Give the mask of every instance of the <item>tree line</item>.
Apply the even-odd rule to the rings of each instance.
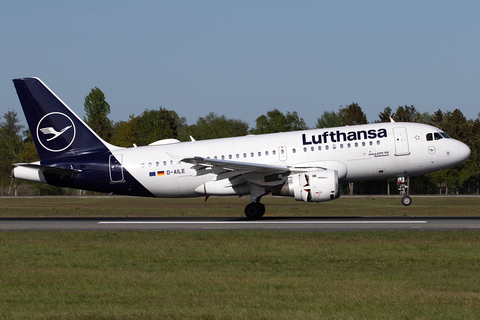
[[[301,130],[309,129],[304,120],[296,111],[283,113],[276,108],[256,118],[255,127],[250,128],[246,122],[239,119],[230,119],[212,112],[197,119],[196,123],[189,125],[184,117],[180,117],[174,110],[168,110],[162,107],[150,110],[146,109],[139,115],[130,114],[128,120],[115,122],[108,118],[111,109],[102,91],[95,86],[85,98],[84,103],[85,116],[84,120],[95,132],[107,142],[121,147],[142,146],[163,139],[173,138],[182,141],[213,139],[218,138]],[[433,115],[427,112],[421,113],[412,105],[398,106],[395,111],[389,107],[384,108],[373,122],[389,122],[393,119],[398,122],[417,122],[432,125],[441,129],[451,137],[467,144],[473,150],[469,160],[459,166],[438,172],[409,178],[410,194],[455,193],[480,193],[479,179],[480,170],[478,155],[480,148],[480,119],[467,119],[459,109],[452,111],[437,110]],[[30,162],[39,160],[30,132],[21,125],[16,112],[9,110],[0,119],[0,191],[1,195],[12,194],[12,189],[17,192],[20,184],[24,186],[23,193],[34,194],[73,194],[75,191],[37,184],[32,184],[9,178],[13,163]],[[365,114],[358,103],[353,102],[348,105],[339,107],[337,111],[333,110],[325,111],[318,117],[315,127],[322,128],[369,123]],[[342,184],[342,192],[353,194],[389,194],[391,190],[396,190],[396,182],[394,178],[387,181],[372,181],[347,184]]]

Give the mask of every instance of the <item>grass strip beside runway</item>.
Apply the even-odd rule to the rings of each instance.
[[[201,198],[179,199],[165,199],[125,197],[113,197],[71,197],[59,198],[51,197],[29,198],[0,198],[0,217],[213,217],[217,216],[228,217],[244,217],[244,207],[249,201],[249,197],[212,197],[206,202]],[[400,204],[400,197],[391,198],[368,196],[366,197],[342,197],[334,201],[319,203],[308,203],[298,202],[290,198],[280,198],[264,197],[262,201],[266,206],[266,217],[311,217],[334,216],[372,216],[376,217],[387,216],[480,216],[480,197],[413,197],[413,204],[407,208]]]
[[[473,232],[334,232],[329,233],[258,231],[211,231],[203,232],[0,232],[0,319],[66,319],[84,318],[107,319],[375,319],[405,318],[428,319],[476,319],[480,313],[480,234]]]

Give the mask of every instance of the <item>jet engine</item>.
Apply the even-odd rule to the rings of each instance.
[[[322,170],[290,175],[284,185],[279,188],[275,188],[271,191],[273,195],[293,196],[297,201],[312,202],[321,202],[333,200],[340,197],[340,193],[338,179],[338,172],[335,170]]]

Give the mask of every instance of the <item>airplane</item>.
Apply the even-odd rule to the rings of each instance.
[[[426,124],[394,122],[359,125],[196,141],[181,142],[176,139],[165,139],[154,142],[147,146],[119,147],[109,144],[101,138],[38,78],[20,78],[13,81],[41,161],[29,163],[16,163],[11,177],[58,186],[123,195],[170,198],[250,195],[250,201],[245,208],[245,215],[250,219],[259,219],[265,214],[265,207],[260,201],[264,195],[291,196],[297,201],[312,202],[323,202],[340,198],[339,183],[344,182],[397,178],[403,206],[409,206],[413,200],[406,194],[405,178],[437,171],[458,165],[467,160],[471,152],[467,145],[450,137],[439,129]]]

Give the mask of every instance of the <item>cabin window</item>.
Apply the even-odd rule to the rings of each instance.
[[[250,157],[254,157],[254,153],[252,151],[250,155],[252,156]]]
[[[214,159],[217,159],[217,156],[214,156]]]
[[[247,154],[245,153],[243,153],[243,157],[246,158],[247,156]]]
[[[239,154],[236,154],[236,157],[237,159],[241,157],[240,156]]]
[[[355,147],[358,147],[358,142],[355,142]]]
[[[145,167],[145,163],[141,163],[141,167],[144,168]]]
[[[272,155],[275,155],[276,153],[276,151],[274,149],[272,152]]]
[[[329,146],[327,144],[325,147],[325,150],[329,150]]]
[[[294,147],[292,150],[293,153],[296,153],[296,149]],[[282,149],[282,151],[283,151],[283,150]]]
[[[148,166],[151,167],[152,166],[152,162],[149,162]]]
[[[348,143],[347,146],[349,148],[351,148],[351,143]]]
[[[377,140],[377,145],[380,145],[380,140]]]
[[[335,149],[336,149],[336,144],[333,144],[332,148]]]
[[[260,157],[261,156],[261,152],[258,152],[258,156]]]
[[[312,151],[314,151],[314,147],[312,145],[311,150]]]
[[[156,164],[157,168],[159,166],[159,162],[157,160]]]
[[[340,144],[340,148],[343,149],[344,145],[342,144]]]
[[[230,153],[229,158],[230,159],[232,159],[232,155]]]
[[[269,154],[269,152],[267,151],[265,151],[265,155],[268,156]]]
[[[303,149],[304,152],[307,152],[307,148],[305,146]]]
[[[362,146],[365,146],[367,144],[364,142],[362,142]]]
[[[373,146],[373,141],[370,141],[369,144],[371,146]]]
[[[222,160],[225,160],[225,156],[223,154],[221,157]]]

